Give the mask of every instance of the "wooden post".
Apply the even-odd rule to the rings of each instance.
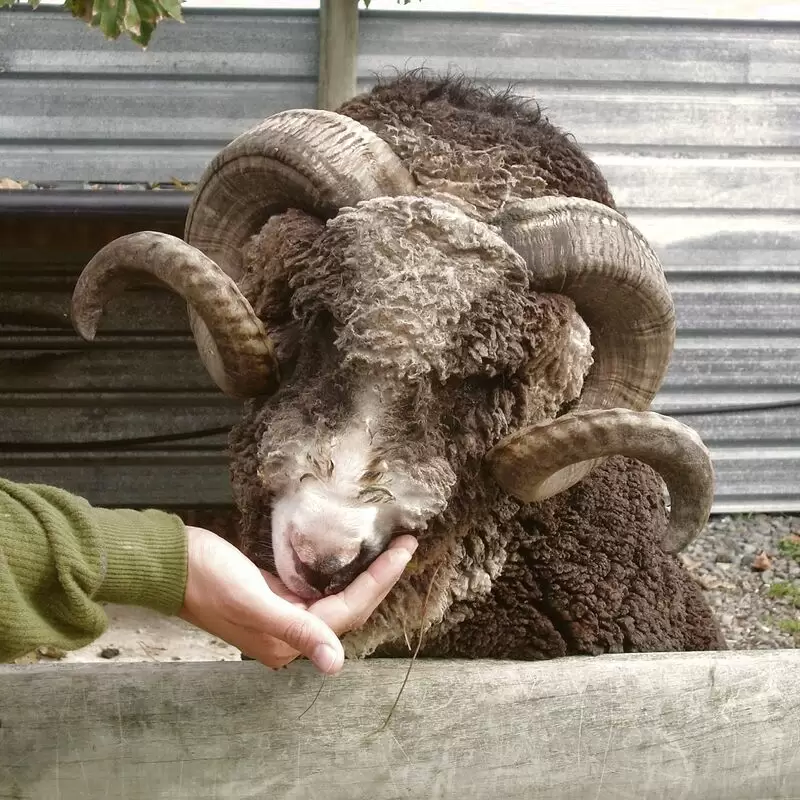
[[[318,108],[333,110],[356,94],[356,87],[358,43],[358,0],[321,0],[319,16],[319,47]]]

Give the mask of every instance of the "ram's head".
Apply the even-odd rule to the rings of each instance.
[[[80,277],[73,299],[73,322],[83,338],[92,339],[105,303],[132,284],[155,281],[184,296],[200,357],[221,391],[247,401],[242,420],[232,438],[234,485],[246,523],[242,547],[263,566],[273,566],[291,589],[309,598],[341,588],[369,563],[399,530],[425,531],[434,518],[446,528],[467,511],[453,500],[482,484],[523,502],[540,501],[576,484],[606,455],[623,454],[649,463],[663,475],[671,496],[671,521],[663,546],[676,551],[701,529],[711,508],[712,474],[707,451],[692,430],[647,410],[666,373],[676,333],[673,303],[658,258],[626,218],[605,205],[584,199],[552,195],[511,201],[485,218],[464,212],[445,195],[427,197],[387,142],[352,118],[316,109],[276,114],[228,144],[205,170],[191,205],[183,240],[157,232],[140,232],[112,241],[93,258]]]

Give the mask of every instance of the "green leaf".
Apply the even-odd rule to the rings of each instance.
[[[141,35],[141,17],[135,3],[130,0],[125,0],[125,11],[123,19],[124,28],[132,35]]]
[[[74,18],[82,20],[90,27],[99,29],[108,39],[116,39],[123,34],[127,34],[132,41],[144,48],[148,45],[157,26],[161,21],[170,19],[184,24],[182,9],[182,0],[63,0],[63,6]],[[25,0],[0,0],[0,8],[9,8]],[[33,9],[40,5],[41,0],[26,0]]]
[[[134,42],[144,48],[148,46],[152,35],[157,25],[144,21],[142,21],[139,35],[131,34],[131,37]]]
[[[99,26],[104,35],[111,39],[117,39],[121,32],[120,17],[120,9],[118,4],[118,0],[96,0],[94,8],[95,16],[99,18]]]
[[[88,0],[66,0],[65,7],[71,12],[73,16],[86,22],[87,23],[91,23],[93,15],[92,3]]]
[[[163,6],[165,14],[175,20],[182,22],[183,20],[181,4],[183,0],[162,0],[161,5]]]

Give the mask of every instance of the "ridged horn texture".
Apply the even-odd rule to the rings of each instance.
[[[335,215],[339,209],[373,197],[413,193],[414,180],[388,145],[361,123],[329,110],[301,109],[278,113],[233,140],[213,159],[200,179],[187,216],[182,250],[174,241],[123,237],[99,253],[86,268],[72,298],[77,331],[95,331],[103,305],[138,276],[144,283],[150,275],[177,290],[193,286],[187,298],[190,323],[201,359],[212,378],[225,393],[239,399],[272,392],[277,386],[277,364],[269,338],[244,296],[233,291],[242,273],[242,246],[273,215],[294,207],[325,218]],[[194,278],[180,279],[175,272],[179,262]],[[207,302],[209,296],[230,298],[225,306]],[[206,294],[201,296],[195,287],[202,281]],[[157,259],[169,256],[169,266]]]
[[[676,326],[674,304],[659,260],[642,235],[621,214],[602,204],[581,198],[545,197],[511,203],[491,221],[528,264],[534,289],[569,296],[591,331],[594,348],[594,362],[575,410],[623,408],[646,410],[659,389],[666,374],[674,345]],[[577,460],[541,482],[538,493],[541,499],[562,492],[586,476],[598,464],[572,449]]]
[[[527,427],[507,437],[487,454],[487,461],[502,488],[524,502],[534,502],[550,495],[540,490],[553,473],[578,460],[619,455],[636,459],[650,466],[662,476],[670,495],[670,519],[662,544],[665,551],[674,553],[681,550],[701,532],[710,515],[714,491],[714,472],[709,452],[696,432],[678,421],[650,411],[632,411],[628,409],[605,409],[574,412]]]
[[[179,238],[161,232],[143,231],[121,237],[106,245],[94,256],[81,273],[73,294],[71,314],[74,327],[84,339],[93,340],[104,307],[114,296],[135,285],[154,284],[171,289],[182,297],[204,325],[197,345],[214,381],[223,389],[240,397],[277,388],[279,370],[272,344],[262,324],[234,282],[211,259]]]
[[[242,245],[273,215],[292,207],[326,219],[335,215],[339,209],[370,198],[414,193],[414,181],[390,146],[362,124],[348,117],[327,110],[301,109],[278,113],[237,137],[212,160],[201,178],[188,213],[184,235],[185,240],[204,252],[236,281],[241,275]]]

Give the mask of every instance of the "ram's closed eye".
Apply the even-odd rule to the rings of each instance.
[[[389,502],[394,499],[394,495],[387,489],[383,487],[368,487],[358,492],[358,499],[363,502],[368,503],[382,503]]]

